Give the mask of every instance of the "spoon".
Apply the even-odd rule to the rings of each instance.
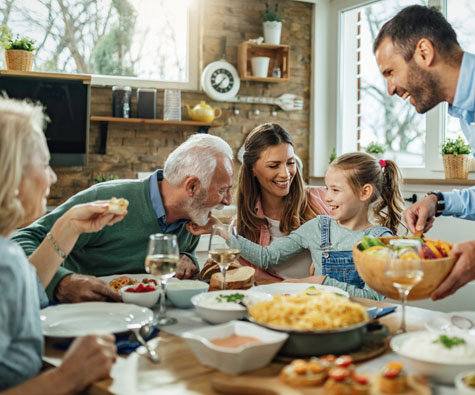
[[[141,345],[145,347],[149,356],[150,360],[154,363],[160,363],[160,359],[154,348],[147,343],[142,335],[142,330],[147,331],[149,330],[145,327],[149,327],[146,325],[142,327],[136,326],[129,326],[129,328],[132,332],[136,339]]]

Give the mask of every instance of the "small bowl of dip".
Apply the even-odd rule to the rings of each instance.
[[[171,302],[175,306],[179,308],[189,308],[193,307],[191,300],[192,296],[208,291],[209,285],[205,282],[197,280],[191,280],[187,279],[181,280],[172,278],[168,281],[166,285],[166,296]]]
[[[428,376],[435,381],[440,383],[453,385],[454,381],[456,375],[464,371],[472,369],[475,370],[475,338],[471,336],[454,335],[438,332],[419,331],[404,334],[396,336],[391,339],[390,345],[394,352],[400,355],[407,367],[420,374]]]
[[[191,302],[195,307],[199,315],[206,321],[214,324],[218,324],[241,318],[247,316],[247,309],[243,305],[249,306],[258,302],[272,300],[273,296],[267,293],[245,290],[225,290],[221,291],[213,291],[196,295],[191,298]]]
[[[202,365],[213,367],[225,373],[235,375],[264,367],[272,360],[287,339],[289,334],[269,330],[248,322],[238,321],[231,321],[225,324],[184,332],[183,337]]]
[[[475,370],[470,371],[465,371],[458,374],[455,378],[455,384],[457,391],[459,395],[475,395]]]

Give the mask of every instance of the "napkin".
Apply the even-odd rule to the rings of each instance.
[[[131,353],[137,349],[141,344],[137,341],[132,341],[130,340],[132,337],[130,332],[125,332],[120,334],[116,334],[116,339],[115,343],[117,347],[117,353],[123,355],[127,355]],[[63,350],[67,350],[72,342],[72,339],[68,339],[66,340],[58,341],[53,343],[53,347],[59,349]],[[160,329],[154,328],[145,339],[147,341],[157,336]]]

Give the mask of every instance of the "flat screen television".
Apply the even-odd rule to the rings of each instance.
[[[80,79],[58,78],[50,78],[46,76],[32,76],[9,74],[0,74],[0,92],[6,92],[8,97],[21,99],[28,98],[35,102],[41,102],[50,120],[46,127],[45,133],[51,156],[51,166],[76,166],[87,165],[90,109],[90,85]]]

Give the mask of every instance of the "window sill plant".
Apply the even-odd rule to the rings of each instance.
[[[383,155],[386,151],[386,146],[373,141],[369,143],[365,150],[365,152],[370,154],[374,156],[379,159],[383,159]]]
[[[34,41],[24,37],[20,38],[18,35],[15,39],[9,37],[4,47],[5,51],[5,56],[7,65],[7,69],[12,70],[27,71],[31,71],[33,65],[34,55],[33,51],[37,48],[34,47]]]
[[[276,3],[273,10],[272,9],[267,0],[265,4],[266,8],[262,15],[264,34],[264,39],[265,43],[272,44],[280,45],[281,30],[282,28],[283,14],[278,12],[278,3]]]
[[[467,179],[472,155],[471,156],[472,148],[460,137],[454,139],[447,138],[441,146],[441,152],[443,160],[445,176],[448,179]]]

